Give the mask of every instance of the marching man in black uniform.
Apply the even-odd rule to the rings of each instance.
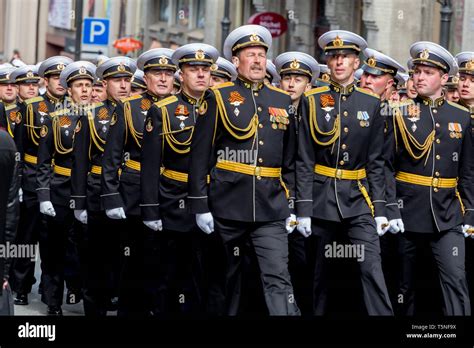
[[[225,39],[224,50],[225,57],[233,62],[239,74],[237,81],[222,84],[206,92],[200,107],[192,139],[188,202],[191,212],[195,213],[198,226],[207,234],[215,231],[221,235],[227,253],[227,298],[229,315],[236,315],[239,309],[242,253],[245,242],[250,236],[258,259],[266,304],[270,315],[299,315],[288,270],[288,245],[287,230],[290,226],[288,200],[294,188],[295,120],[290,109],[291,99],[285,92],[264,83],[266,68],[266,52],[271,47],[272,39],[270,32],[264,27],[256,25],[246,25],[236,29]],[[206,178],[210,173],[210,185]]]
[[[21,154],[23,162],[21,173],[22,177],[22,200],[19,226],[17,236],[17,244],[35,244],[41,239],[46,238],[47,231],[42,213],[40,214],[36,192],[37,184],[36,180],[37,154],[41,126],[46,123],[50,116],[65,100],[66,89],[59,84],[59,75],[65,67],[73,61],[69,57],[55,56],[44,61],[39,67],[38,74],[45,79],[47,91],[45,95],[30,99],[21,104],[18,119],[19,124],[15,131],[15,140],[18,149]],[[12,271],[12,288],[17,293],[15,301],[17,305],[28,305],[28,295],[35,281],[34,274],[35,263],[28,258],[14,260]]]
[[[158,293],[153,300],[152,311],[165,312],[181,307],[181,311],[195,310],[199,308],[200,297],[198,285],[201,277],[197,262],[201,231],[197,227],[194,215],[188,212],[187,203],[189,155],[194,126],[197,118],[200,99],[209,86],[211,75],[211,67],[220,55],[216,49],[210,45],[195,43],[182,46],[173,53],[172,62],[181,69],[182,86],[181,92],[154,104],[147,115],[143,140],[141,181],[142,203],[142,217],[146,226],[155,231],[160,230],[160,246],[159,275]],[[157,175],[162,167],[162,175]]]
[[[40,212],[46,215],[48,230],[46,238],[42,240],[43,246],[42,250],[43,288],[42,301],[48,305],[48,315],[62,315],[61,307],[63,300],[64,281],[67,257],[66,258],[67,248],[76,243],[72,241],[74,232],[74,218],[70,200],[71,192],[71,175],[73,138],[80,118],[87,115],[91,96],[96,67],[91,63],[83,61],[78,61],[68,65],[60,74],[60,84],[67,89],[71,99],[69,105],[52,113],[41,129],[38,153],[37,181],[38,185],[37,190]],[[75,303],[79,300],[81,287],[80,279],[73,279],[77,284],[71,284],[69,290],[75,289],[75,293],[68,295],[68,303]],[[79,255],[69,255],[70,259]]]
[[[73,159],[71,182],[71,199],[74,205],[74,214],[77,220],[87,225],[87,229],[83,263],[85,267],[84,310],[86,316],[106,316],[108,296],[114,290],[110,288],[119,250],[118,237],[115,228],[111,227],[111,222],[106,216],[100,202],[101,186],[102,158],[111,120],[115,110],[115,106],[121,99],[130,95],[131,87],[130,80],[136,68],[136,63],[128,57],[115,57],[104,61],[96,70],[97,78],[105,81],[108,97],[107,102],[94,104],[87,117],[83,117],[78,123],[74,140]]]
[[[0,101],[4,108],[3,113],[0,117],[0,127],[7,131],[11,137],[14,137],[14,131],[16,124],[17,117],[17,113],[19,110],[19,104],[17,98],[18,94],[18,90],[14,83],[10,78],[11,73],[16,69],[13,66],[3,65],[0,68]]]
[[[471,122],[470,128],[472,134],[474,138],[474,52],[462,52],[455,56],[459,67],[459,80],[458,85],[459,99],[460,97],[459,104],[469,109],[470,114],[470,118]]]
[[[441,287],[444,300],[443,313],[447,315],[470,315],[471,310],[465,271],[465,242],[463,234],[468,235],[474,223],[474,181],[473,172],[469,169],[474,157],[471,137],[469,133],[469,114],[466,109],[456,104],[445,100],[442,88],[455,67],[452,55],[441,46],[430,42],[417,42],[411,46],[410,52],[414,65],[413,79],[418,95],[416,99],[407,101],[398,108],[393,107],[394,139],[396,149],[393,168],[397,171],[391,175],[396,182],[397,197],[405,230],[400,239],[402,258],[402,279],[400,287],[403,315],[413,315],[415,311],[414,292],[416,253],[417,246],[421,244],[429,244],[438,268]]]
[[[385,233],[389,226],[385,213],[385,193],[384,160],[382,153],[384,138],[383,127],[384,123],[380,113],[379,96],[354,86],[354,74],[360,63],[358,56],[361,50],[366,48],[366,41],[355,33],[339,30],[327,32],[317,41],[328,57],[327,63],[331,73],[330,85],[316,88],[306,92],[300,103],[301,107],[301,120],[298,136],[298,157],[296,167],[296,205],[298,216],[298,231],[308,237],[313,231],[320,239],[316,256],[315,284],[313,304],[314,314],[321,315],[327,312],[327,258],[335,253],[330,253],[337,232],[343,231],[347,234],[353,246],[361,246],[363,255],[359,260],[365,305],[369,315],[392,315],[393,313],[381,267],[379,235]]]
[[[144,237],[145,231],[141,217],[140,198],[141,147],[145,122],[149,109],[155,103],[171,94],[176,67],[171,61],[172,50],[163,48],[149,50],[138,58],[137,64],[139,69],[144,71],[144,79],[147,86],[147,92],[141,95],[137,95],[123,99],[117,106],[112,118],[103,157],[101,183],[102,188],[101,201],[108,217],[114,219],[126,219],[122,227],[122,241],[121,254],[123,261],[119,293],[119,303],[118,316],[125,316],[135,315],[140,316],[144,314],[142,301],[143,283],[145,267],[144,260]]]

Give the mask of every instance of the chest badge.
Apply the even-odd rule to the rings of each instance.
[[[369,127],[370,124],[369,119],[370,118],[369,114],[365,111],[358,111],[357,114],[357,118],[360,122],[359,123],[361,127]]]
[[[320,102],[322,110],[326,111],[325,119],[328,123],[330,121],[331,117],[331,115],[329,113],[333,110],[335,105],[335,101],[331,94],[324,94],[320,96]]]
[[[449,123],[448,126],[448,128],[450,132],[450,137],[453,138],[459,139],[462,138],[462,127],[460,123]]]
[[[417,105],[409,105],[408,108],[408,120],[413,123],[412,124],[411,128],[413,132],[415,132],[417,128],[416,122],[420,120],[421,111],[419,106]]]
[[[64,134],[67,136],[69,136],[70,133],[68,129],[71,125],[72,123],[69,117],[67,116],[61,116],[59,119],[59,124],[61,128],[65,128]]]
[[[235,107],[234,112],[234,113],[237,117],[240,113],[239,109],[237,108],[245,102],[245,98],[243,96],[242,97],[238,91],[232,91],[228,99],[229,103]]]
[[[179,104],[175,110],[175,116],[181,121],[180,126],[181,129],[184,129],[185,125],[184,121],[189,117],[189,111],[185,105],[181,104]]]

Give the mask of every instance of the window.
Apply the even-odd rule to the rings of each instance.
[[[189,17],[190,13],[189,9],[190,5],[190,0],[178,0],[177,2],[176,23],[180,26],[187,27],[189,23]]]
[[[205,0],[197,0],[197,8],[196,27],[199,28],[204,28],[205,26],[205,14],[206,10],[205,5]]]
[[[159,21],[162,22],[168,22],[170,17],[170,1],[168,0],[161,0],[159,4]]]

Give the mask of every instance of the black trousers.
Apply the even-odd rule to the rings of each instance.
[[[241,265],[244,256],[242,252],[248,237],[250,237],[257,257],[266,305],[270,315],[301,315],[295,299],[288,269],[288,239],[284,221],[266,222],[244,222],[215,218],[215,230],[221,237],[223,241],[227,258],[226,285],[227,315],[237,315],[239,310],[241,282],[242,278]]]
[[[388,232],[381,237],[380,238],[381,253],[382,261],[382,267],[387,287],[388,292],[396,314],[398,315],[399,287],[401,276],[401,261],[400,238],[401,233],[393,234]]]
[[[471,314],[471,307],[465,269],[465,239],[460,225],[449,230],[438,233],[416,233],[407,231],[401,235],[400,239],[402,255],[402,269],[400,286],[401,304],[402,315],[411,316],[415,314],[415,292],[414,292],[416,272],[414,272],[416,264],[417,248],[422,244],[429,244],[438,268],[442,294],[444,300],[443,311],[443,315],[449,315],[466,316]]]
[[[145,233],[145,262],[147,271],[145,275],[146,306],[149,315],[172,313],[197,313],[203,311],[202,276],[201,244],[203,232],[196,230],[181,232],[168,230],[156,231],[146,228]]]
[[[328,278],[329,280],[328,267],[329,259],[333,257],[352,257],[356,256],[343,253],[339,255],[338,250],[339,246],[334,247],[333,241],[335,240],[337,233],[347,233],[350,241],[353,246],[359,246],[359,249],[350,249],[353,250],[363,250],[363,254],[359,259],[360,278],[361,278],[364,301],[368,315],[393,315],[392,305],[391,305],[382,270],[381,262],[379,236],[376,232],[375,222],[372,216],[367,214],[352,218],[345,219],[341,222],[336,222],[318,219],[312,219],[312,228],[313,234],[310,238],[320,237],[320,241],[317,245],[313,283],[313,311],[314,315],[323,315],[327,314],[328,297]]]
[[[144,289],[145,281],[145,273],[148,267],[145,263],[144,250],[144,241],[145,227],[139,216],[132,216],[128,215],[126,220],[119,221],[120,225],[119,229],[120,237],[120,266],[118,311],[117,315],[121,317],[129,317],[140,318],[145,316],[145,303],[144,299],[145,293]]]
[[[45,233],[47,227],[46,226],[45,216],[39,212],[39,204],[27,204],[24,202],[20,204],[20,216],[16,239],[16,244],[34,245],[36,246],[39,240],[39,236]],[[13,262],[10,276],[10,280],[12,288],[16,293],[27,294],[31,292],[33,284],[35,284],[36,280],[34,276],[35,265],[35,261],[30,258],[16,258]],[[22,196],[33,195],[36,197],[36,193],[24,191]]]
[[[81,244],[81,267],[84,283],[84,311],[86,316],[96,317],[99,316],[105,316],[107,312],[107,305],[111,296],[116,290],[114,286],[114,278],[116,270],[119,264],[120,246],[120,237],[118,231],[120,222],[107,218],[104,212],[88,211],[88,223],[84,227],[84,238]]]
[[[42,276],[41,280],[43,285],[42,301],[49,306],[61,306],[63,302],[64,282],[69,290],[80,291],[82,287],[82,283],[80,271],[79,252],[78,244],[81,238],[80,232],[82,227],[78,225],[77,226],[71,208],[57,205],[54,208],[56,212],[56,217],[45,216],[47,227],[40,235],[40,252],[42,259]]]

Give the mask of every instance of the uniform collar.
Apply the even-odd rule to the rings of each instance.
[[[107,99],[107,103],[113,106],[114,107],[118,106],[117,105],[117,102],[111,98],[109,96]]]
[[[348,95],[346,94],[351,94],[355,89],[356,86],[354,82],[346,86],[343,86],[336,82],[332,80],[329,81],[329,86],[331,90],[337,93],[343,94]]]
[[[181,92],[183,100],[187,101],[189,104],[193,105],[197,105],[199,101],[199,99],[197,99],[184,92],[184,90],[181,90]]]
[[[418,97],[423,104],[431,107],[439,107],[444,104],[445,100],[445,97],[444,92],[440,97],[434,100],[429,97],[426,97],[418,95]]]
[[[16,100],[10,103],[5,102],[5,101],[3,102],[5,107],[8,107],[13,105],[17,105],[18,101]]]
[[[237,80],[241,82],[239,83],[245,87],[245,88],[253,90],[260,90],[264,87],[264,83],[263,81],[259,82],[255,82],[251,81],[240,75],[239,75],[237,79]]]
[[[153,101],[153,102],[157,102],[161,100],[162,99],[164,98],[161,98],[155,95],[148,91],[147,91],[142,95],[145,97]]]
[[[465,107],[469,110],[471,114],[474,113],[474,105],[469,106],[468,104],[461,99],[460,98],[459,103],[460,105]]]
[[[45,95],[44,93],[44,97],[52,104],[56,104],[60,103],[64,100],[64,96],[63,96],[59,98],[52,96],[49,91],[46,91]]]

